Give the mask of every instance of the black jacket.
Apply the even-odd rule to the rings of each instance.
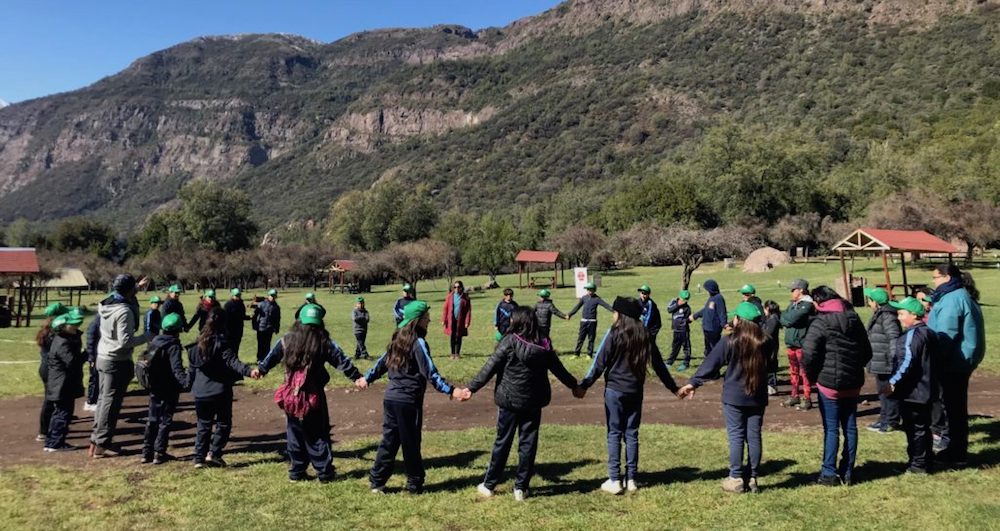
[[[225,324],[225,333],[228,340],[233,341],[242,338],[244,331],[244,322],[250,320],[246,310],[246,306],[245,301],[230,299],[222,306],[226,317]]]
[[[780,322],[780,318],[776,313],[765,317],[761,327],[768,339],[765,345],[765,353],[767,357],[767,362],[768,372],[776,372],[779,367],[778,358]]]
[[[439,373],[431,358],[429,347],[424,339],[417,339],[411,348],[410,357],[404,365],[398,369],[389,369],[386,363],[386,354],[382,355],[365,375],[366,380],[371,383],[388,373],[389,382],[385,392],[384,399],[390,401],[422,405],[428,381],[430,381],[436,390],[450,396],[454,388]]]
[[[688,303],[682,305],[678,303],[678,299],[674,299],[669,304],[666,311],[672,315],[672,330],[675,332],[689,332],[690,325],[689,318],[692,315],[693,311]]]
[[[888,382],[894,386],[893,398],[908,402],[926,404],[938,395],[938,361],[940,354],[937,350],[936,336],[923,322],[918,322],[915,326],[909,329],[896,341],[893,359],[893,373]]]
[[[39,371],[38,369],[39,376],[43,383],[47,382],[49,369],[48,356],[54,334],[50,331],[47,337],[43,340],[43,344],[40,348],[40,358]]]
[[[84,395],[83,378],[83,367],[87,357],[82,347],[82,334],[78,332],[72,335],[57,333],[52,338],[51,346],[47,355],[48,375],[45,387],[45,399],[52,401],[74,399]]]
[[[651,335],[656,336],[662,327],[661,315],[657,305],[651,298],[645,303],[640,302],[643,309],[641,320]]]
[[[867,331],[872,350],[872,359],[867,367],[872,374],[883,375],[893,374],[893,360],[896,341],[901,336],[901,328],[896,310],[887,304],[880,306],[875,312],[868,323]]]
[[[605,335],[601,342],[600,348],[594,358],[588,373],[580,383],[580,387],[587,389],[601,376],[605,377],[606,387],[610,388],[622,393],[635,394],[642,394],[646,375],[644,371],[640,378],[635,375],[622,354],[621,342],[615,329],[611,327]],[[655,372],[667,389],[675,393],[679,389],[664,363],[660,352],[654,342],[650,362]]]
[[[856,312],[850,307],[843,311],[819,312],[811,321],[803,341],[803,360],[808,380],[833,390],[848,390],[862,388],[864,381],[864,368],[872,356],[872,351],[864,325]]]
[[[515,335],[508,335],[498,345],[495,351],[475,378],[469,383],[468,388],[474,392],[479,391],[496,374],[495,403],[501,408],[517,411],[540,409],[548,405],[551,399],[551,388],[548,376],[549,370],[565,385],[571,389],[577,387],[577,381],[564,367],[556,354],[551,349],[551,343],[546,339],[543,345],[531,343]]]
[[[200,354],[197,343],[188,347],[189,367],[188,387],[195,399],[210,398],[225,394],[231,394],[233,385],[245,376],[249,376],[252,368],[240,361],[223,336],[219,335],[214,338],[214,353],[208,360],[204,360]]]
[[[183,365],[182,356],[182,347],[179,337],[162,333],[151,340],[148,347],[149,351],[159,350],[157,362],[151,364],[149,371],[150,387],[149,391],[153,394],[160,396],[176,395],[186,388],[189,380],[189,376]]]
[[[178,300],[167,298],[161,305],[160,309],[162,317],[164,317],[172,313],[178,314],[182,323],[188,324],[187,323],[185,311],[182,303]]]
[[[211,309],[220,308],[220,305],[217,300],[213,300],[210,306],[206,307],[205,303],[199,303],[195,313],[187,324],[186,329],[189,330],[193,328],[196,322],[198,331],[202,330]]]
[[[535,312],[539,327],[547,331],[551,330],[551,325],[552,315],[555,315],[560,318],[564,318],[567,316],[557,308],[551,300],[546,299],[537,303],[535,307]]]

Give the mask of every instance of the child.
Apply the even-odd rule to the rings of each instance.
[[[676,394],[678,389],[647,330],[640,320],[642,311],[639,301],[633,298],[617,297],[613,305],[613,324],[602,340],[600,347],[587,374],[573,394],[582,399],[587,389],[603,374],[605,381],[605,409],[607,418],[609,479],[601,485],[601,489],[612,494],[619,494],[623,491],[620,466],[621,443],[624,436],[626,460],[625,489],[631,492],[638,490],[636,481],[639,449],[638,432],[640,426],[644,384],[646,373],[650,364],[666,388]]]
[[[691,315],[691,321],[703,319],[702,324],[705,348],[704,353],[706,358],[720,340],[724,329],[727,323],[727,313],[725,300],[721,293],[718,283],[712,279],[705,280],[704,286],[709,295],[703,309]],[[687,363],[678,370],[686,370]]]
[[[571,310],[568,314],[569,319],[582,308],[582,315],[580,323],[577,343],[574,351],[577,358],[580,356],[585,338],[588,343],[588,356],[594,358],[594,344],[598,324],[597,317],[597,310],[598,306],[602,307],[613,312],[613,308],[600,297],[596,293],[597,286],[592,282],[588,282],[584,287],[586,293]]]
[[[169,314],[162,319],[161,333],[151,340],[147,351],[153,353],[154,360],[150,362],[149,371],[150,386],[148,411],[141,462],[145,464],[162,464],[174,458],[167,453],[169,437],[173,415],[177,407],[180,392],[187,386],[188,376],[182,362],[182,349],[179,335],[185,326],[178,314]]]
[[[672,316],[672,320],[673,340],[671,349],[671,353],[667,362],[667,366],[672,366],[676,359],[679,352],[683,347],[685,358],[678,370],[683,371],[687,369],[691,361],[690,318],[692,314],[691,306],[688,303],[690,296],[689,290],[681,290],[677,298],[669,303],[667,310]]]
[[[538,330],[540,338],[550,338],[552,315],[568,321],[568,316],[559,310],[550,299],[551,294],[548,289],[541,289],[538,293],[538,301],[535,307],[535,314],[538,324]]]
[[[356,298],[356,303],[352,313],[353,332],[356,342],[355,359],[371,359],[365,344],[367,336],[369,319],[369,314],[365,307],[365,299],[360,296]]]
[[[221,305],[216,298],[216,294],[214,289],[207,289],[204,293],[195,313],[186,326],[186,331],[191,330],[197,322],[199,332],[203,330],[209,313],[215,309],[220,309]]]
[[[519,306],[513,299],[514,291],[510,288],[503,289],[503,298],[498,304],[496,308],[494,323],[496,332],[496,340],[500,341],[507,332],[509,328],[513,311]]]
[[[781,314],[780,307],[776,301],[768,300],[763,305],[763,312],[764,318],[762,326],[763,331],[769,337],[766,346],[767,367],[768,375],[768,395],[773,396],[777,394],[777,373],[779,366],[778,355],[780,323],[780,318]]]
[[[576,389],[577,382],[564,367],[553,350],[549,339],[540,333],[535,311],[528,307],[518,307],[512,315],[510,333],[499,344],[494,353],[468,387],[469,392],[476,393],[497,374],[497,382],[494,394],[498,408],[497,435],[484,480],[476,489],[485,497],[492,497],[496,485],[500,482],[516,432],[519,436],[518,449],[519,458],[513,494],[516,501],[522,501],[527,497],[537,449],[542,408],[550,403],[551,389],[548,376],[550,370],[567,388]]]
[[[66,439],[73,413],[76,398],[84,396],[83,379],[83,366],[87,358],[82,347],[82,334],[79,329],[84,319],[82,314],[77,308],[54,319],[51,324],[53,334],[47,357],[48,372],[45,389],[45,399],[53,405],[44,448],[44,452],[76,451],[77,447],[67,443]]]
[[[637,289],[642,310],[641,321],[649,332],[651,339],[655,342],[658,334],[662,326],[661,317],[659,309],[655,302],[651,298],[651,289],[648,284],[644,284]]]
[[[149,301],[150,304],[144,318],[144,330],[146,335],[151,338],[156,336],[160,333],[162,317],[159,309],[162,302],[161,298],[157,296],[152,296]]]
[[[56,302],[47,306],[44,311],[45,319],[35,338],[35,342],[39,349],[40,357],[39,376],[43,384],[43,389],[47,387],[49,366],[48,361],[48,356],[53,338],[56,334],[52,327],[52,323],[56,318],[65,314],[70,310],[61,303]],[[55,405],[52,401],[43,398],[39,419],[39,429],[35,441],[42,442],[46,441]]]
[[[371,493],[382,494],[392,473],[396,454],[402,446],[407,479],[406,490],[418,495],[423,489],[425,474],[420,448],[423,412],[423,400],[428,380],[437,391],[462,400],[468,399],[471,393],[453,387],[438,372],[431,358],[429,347],[425,339],[429,320],[427,302],[416,300],[406,305],[403,316],[387,349],[365,376],[368,385],[388,372],[389,380],[384,397],[383,435],[370,475]]]
[[[762,316],[758,307],[752,303],[746,301],[738,305],[734,313],[732,334],[722,339],[696,373],[678,393],[681,398],[693,397],[696,389],[704,384],[707,380],[720,378],[719,371],[722,366],[727,366],[723,380],[722,402],[729,442],[730,469],[728,477],[722,481],[722,490],[733,493],[758,492],[758,476],[762,455],[762,425],[765,409],[768,404],[767,383],[767,364],[765,346],[768,339],[759,324]],[[748,450],[749,469],[744,467],[744,447]]]
[[[232,420],[233,384],[244,376],[250,376],[253,368],[241,362],[226,341],[224,335],[224,314],[221,309],[213,308],[208,314],[197,342],[188,349],[189,363],[189,375],[188,384],[195,402],[197,425],[195,444],[194,468],[202,468],[207,465],[216,466],[227,466],[221,455],[230,435]]]
[[[876,388],[879,394],[880,410],[878,421],[866,427],[870,431],[884,434],[900,429],[900,421],[899,402],[888,393],[889,379],[893,372],[893,360],[895,345],[902,332],[896,310],[889,303],[891,298],[884,288],[864,288],[863,293],[867,297],[869,306],[873,314],[867,325],[867,331],[873,354],[867,370],[876,377]]]
[[[918,299],[908,297],[899,302],[888,302],[897,312],[898,319],[905,331],[897,340],[892,362],[893,372],[888,381],[888,387],[882,389],[883,394],[888,394],[899,401],[902,423],[907,439],[908,471],[912,473],[925,474],[931,470],[934,458],[931,430],[931,405],[938,392],[939,384],[936,375],[935,359],[937,355],[934,334],[923,321],[924,307]]]
[[[308,480],[307,468],[310,463],[317,472],[319,481],[325,483],[332,481],[336,475],[332,461],[329,412],[324,388],[331,379],[323,364],[328,363],[344,373],[360,389],[367,389],[367,382],[338,345],[331,339],[324,325],[325,310],[318,305],[308,304],[301,309],[297,320],[288,333],[279,340],[250,376],[258,378],[264,375],[280,361],[284,360],[285,376],[285,386],[299,386],[312,401],[306,411],[295,410],[286,403],[278,403],[286,412],[287,452],[291,462],[289,469],[289,480],[293,482]],[[277,400],[283,391],[280,387],[275,396]]]

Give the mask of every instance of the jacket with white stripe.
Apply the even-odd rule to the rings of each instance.
[[[938,392],[938,384],[936,370],[939,354],[936,349],[935,334],[922,322],[918,322],[897,339],[893,359],[893,373],[888,382],[894,386],[893,398],[907,402],[923,404],[929,403]]]
[[[390,401],[414,404],[422,404],[428,381],[432,384],[436,390],[450,396],[454,388],[439,373],[431,358],[429,346],[423,338],[419,338],[414,343],[411,349],[409,358],[399,369],[390,369],[386,364],[387,353],[381,356],[365,376],[366,380],[371,383],[388,373],[389,382],[385,392],[384,399]]]

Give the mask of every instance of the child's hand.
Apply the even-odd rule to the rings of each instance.
[[[355,381],[354,383],[357,389],[362,390],[366,390],[368,387],[368,382],[365,377],[361,377],[356,380]]]
[[[678,390],[676,396],[680,399],[689,399],[694,397],[696,391],[693,385],[687,384]]]
[[[250,377],[255,380],[259,380],[263,377],[259,368],[253,368],[250,373]]]
[[[575,387],[577,388],[573,389],[572,393],[575,398],[582,399],[585,397],[587,390],[581,387]]]

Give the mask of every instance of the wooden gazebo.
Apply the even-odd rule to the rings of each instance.
[[[518,265],[519,287],[525,289],[524,276],[527,280],[527,287],[531,288],[540,287],[549,287],[554,288],[565,284],[564,276],[565,270],[559,260],[559,253],[554,251],[520,250],[515,259]],[[547,270],[551,268],[552,276],[532,276],[531,269],[531,264],[545,264]]]
[[[12,287],[8,292],[8,301],[11,301],[11,291],[16,291],[16,317],[15,326],[21,327],[22,317],[25,321],[25,326],[30,326],[31,315],[34,307],[34,289],[36,276],[41,272],[35,248],[0,248],[0,276],[17,277],[16,287]],[[9,309],[15,313],[15,303],[9,302]]]
[[[888,230],[884,229],[860,228],[836,244],[833,248],[839,255],[845,289],[850,291],[851,285],[845,261],[845,254],[855,254],[876,253],[881,255],[885,281],[884,286],[891,296],[893,287],[888,268],[888,255],[898,253],[901,261],[902,285],[905,295],[910,294],[906,265],[906,253],[918,253],[947,254],[949,263],[952,259],[952,254],[960,251],[955,246],[925,231]]]
[[[355,270],[355,261],[351,260],[334,260],[329,269],[329,288],[332,293],[339,290],[343,293],[349,292],[351,287],[347,280],[349,273]]]

